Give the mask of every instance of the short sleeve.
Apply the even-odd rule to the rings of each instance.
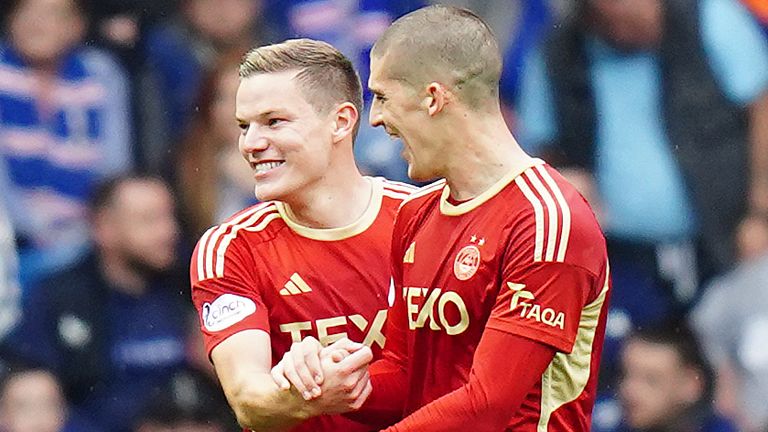
[[[594,285],[594,276],[586,270],[568,263],[556,262],[539,262],[524,266],[511,263],[504,270],[502,284],[488,322],[487,327],[522,336],[551,346],[559,351],[568,353],[572,351],[578,330],[581,314]]]
[[[726,95],[735,103],[747,105],[768,89],[768,42],[758,25],[743,5],[736,0],[703,0],[701,4],[701,28],[703,44],[709,58],[711,66]]]
[[[206,351],[209,356],[214,347],[230,336],[244,330],[255,329],[270,331],[267,308],[260,293],[258,281],[254,277],[259,268],[242,242],[226,242],[219,235],[218,227],[213,227],[201,238],[193,254],[190,267],[190,276],[192,288],[192,299],[200,320]]]

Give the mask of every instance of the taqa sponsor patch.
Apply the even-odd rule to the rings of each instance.
[[[202,313],[202,317],[205,328],[209,331],[219,331],[227,328],[242,320],[256,311],[256,306],[254,302],[248,298],[232,294],[223,294],[211,303],[204,303]]]

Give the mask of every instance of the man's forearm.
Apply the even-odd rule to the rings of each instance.
[[[367,400],[358,411],[348,412],[345,416],[358,422],[380,429],[392,425],[401,419],[403,415],[404,396],[407,392],[407,375],[404,369],[398,364],[389,359],[385,358],[373,363],[370,368],[371,380],[373,391]]]
[[[285,430],[300,423],[317,414],[312,410],[312,404],[304,400],[295,389],[285,390],[278,387],[274,382],[269,374],[259,374],[260,376],[249,379],[235,390],[230,392],[227,396],[241,426],[254,431],[278,431]]]
[[[528,393],[532,390],[536,382],[551,361],[555,353],[553,348],[531,340],[492,329],[486,329],[475,356],[468,383],[454,391],[424,406],[384,432],[433,432],[451,430],[470,430],[478,432],[503,430],[514,416]]]

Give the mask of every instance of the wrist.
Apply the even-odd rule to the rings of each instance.
[[[302,422],[318,415],[323,414],[317,409],[317,404],[312,401],[306,401],[294,386],[289,390],[280,390],[285,394],[284,398],[284,406],[289,407],[289,415],[295,420]]]

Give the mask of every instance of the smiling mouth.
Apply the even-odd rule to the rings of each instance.
[[[270,162],[253,163],[251,164],[256,174],[264,173],[280,166],[285,163],[283,161],[268,161]]]

